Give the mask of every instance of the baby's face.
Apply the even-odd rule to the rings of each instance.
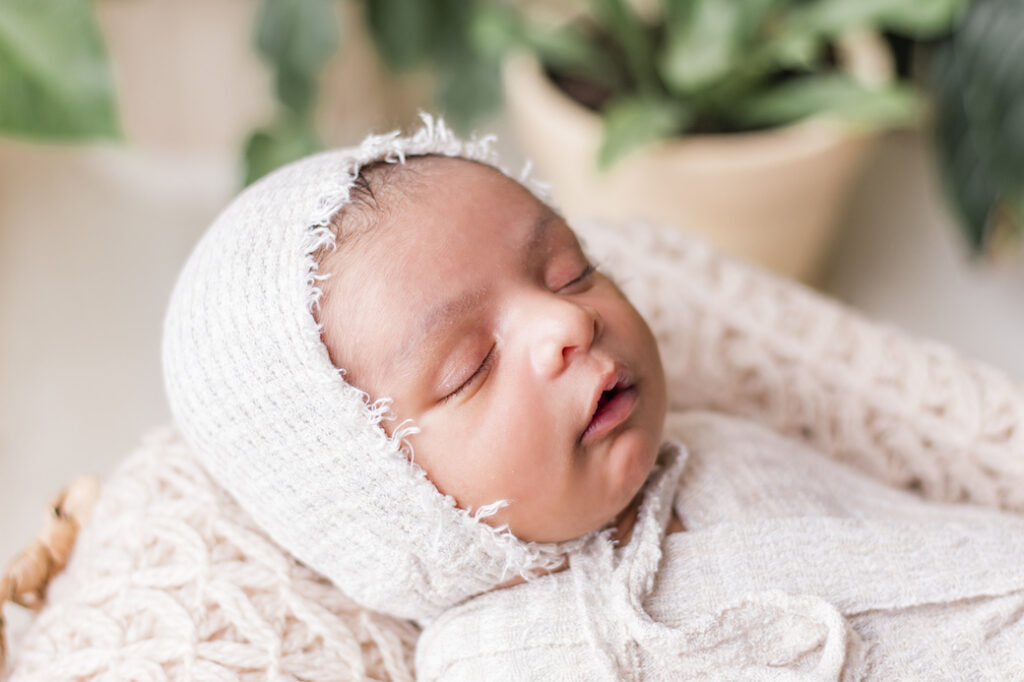
[[[610,279],[593,269],[566,223],[521,186],[491,168],[463,160],[429,158],[418,161],[410,181],[384,195],[379,225],[326,257],[320,271],[330,273],[320,311],[324,340],[335,366],[345,368],[347,380],[374,398],[391,397],[397,420],[413,419],[421,432],[408,438],[416,462],[440,491],[453,496],[461,508],[476,508],[506,498],[511,504],[486,521],[496,525],[504,523],[523,541],[553,542],[577,537],[612,520],[635,496],[651,470],[661,438],[666,406],[665,381],[655,341],[647,325]]]

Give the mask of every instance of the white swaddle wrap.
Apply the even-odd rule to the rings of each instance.
[[[520,679],[599,680],[790,680],[929,679],[984,680],[1024,679],[1024,517],[979,508],[934,504],[884,486],[751,423],[708,413],[670,416],[667,431],[687,445],[662,451],[663,467],[652,480],[653,488],[675,493],[674,506],[688,530],[665,535],[669,508],[661,494],[649,495],[630,543],[620,548],[598,537],[572,558],[570,570],[534,582],[483,595],[446,613],[422,633],[417,652],[417,671],[421,680]]]

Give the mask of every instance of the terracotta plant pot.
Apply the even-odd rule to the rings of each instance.
[[[690,136],[657,142],[627,155],[606,172],[598,171],[596,160],[603,133],[601,118],[566,95],[546,76],[540,64],[531,55],[519,54],[507,60],[504,72],[507,105],[515,131],[525,152],[535,162],[539,177],[552,184],[555,202],[570,218],[597,217],[615,219],[640,218],[673,223],[686,230],[704,236],[724,250],[788,276],[811,282],[818,273],[849,189],[877,137],[877,133],[854,129],[825,115],[764,132]],[[892,79],[891,56],[883,41],[876,34],[861,34],[843,42],[844,67],[859,81],[877,84]]]

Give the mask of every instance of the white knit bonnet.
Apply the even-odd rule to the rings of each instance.
[[[460,141],[441,122],[424,115],[422,128],[408,138],[395,133],[368,137],[357,147],[320,153],[281,168],[243,191],[220,215],[197,244],[178,278],[164,323],[163,366],[167,393],[177,426],[210,473],[278,544],[366,607],[425,623],[455,604],[536,568],[551,568],[584,540],[546,545],[522,542],[505,529],[496,529],[479,520],[497,505],[469,511],[457,508],[452,498],[441,494],[409,456],[403,440],[415,427],[401,424],[389,438],[379,424],[390,408],[388,400],[373,400],[343,379],[343,372],[333,366],[312,313],[321,293],[314,253],[336,240],[329,221],[350,199],[351,190],[361,168],[377,161],[402,162],[409,156],[432,154],[470,159],[499,168],[492,139]]]

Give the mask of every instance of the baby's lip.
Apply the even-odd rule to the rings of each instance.
[[[584,438],[590,435],[587,431],[592,431],[594,420],[601,406],[602,397],[609,391],[617,393],[633,388],[635,384],[635,378],[627,368],[617,362],[612,368],[601,375],[593,392],[585,418],[584,426],[580,433],[578,442],[582,442]]]

